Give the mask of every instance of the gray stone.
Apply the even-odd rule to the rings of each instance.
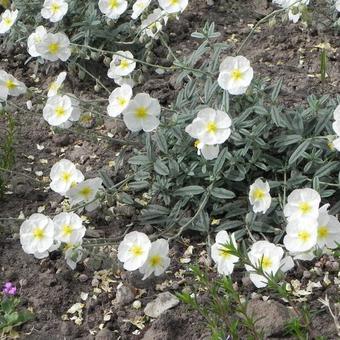
[[[95,338],[95,340],[111,340],[115,339],[115,337],[112,331],[111,331],[107,328],[103,328],[103,329],[99,331]]]
[[[131,303],[135,298],[135,293],[133,289],[131,287],[122,285],[117,290],[116,297],[113,303],[114,305],[121,306]]]
[[[255,320],[257,320],[255,326],[258,331],[262,331],[265,338],[273,335],[280,334],[284,329],[288,321],[293,317],[293,313],[289,309],[283,305],[275,301],[264,301],[256,299],[249,302],[247,309],[247,315],[251,317]]]
[[[164,292],[159,294],[156,299],[147,304],[144,310],[144,313],[148,316],[153,318],[157,318],[158,317],[167,310],[172,308],[179,304],[179,301],[177,297],[172,294],[168,292]]]

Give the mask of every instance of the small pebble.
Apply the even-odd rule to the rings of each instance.
[[[88,280],[88,276],[85,274],[81,274],[79,277],[79,281],[83,283],[87,281]]]
[[[133,308],[137,310],[141,308],[142,304],[141,301],[137,300],[135,300],[132,305]]]

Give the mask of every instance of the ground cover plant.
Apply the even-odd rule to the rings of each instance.
[[[135,1],[105,0],[84,2],[57,0],[36,1],[29,4],[19,1],[3,2],[0,26],[3,58],[0,65],[1,134],[0,187],[4,203],[0,220],[4,262],[15,246],[20,254],[19,259],[3,270],[5,314],[4,337],[15,327],[28,337],[40,336],[60,328],[62,336],[99,338],[165,338],[262,339],[270,336],[329,339],[340,336],[339,316],[340,174],[340,97],[338,93],[339,57],[337,42],[340,24],[338,1],[255,1],[253,5],[260,17],[244,31],[242,38],[222,33],[220,18],[225,11],[238,14],[244,10],[237,2],[204,4],[218,14],[184,34],[190,48],[175,44],[181,33],[176,28],[195,5],[183,0]],[[275,49],[270,43],[256,64],[248,48],[259,33],[267,37],[274,28],[281,30],[285,25],[317,37],[313,43],[315,75],[302,68],[303,76],[315,79],[318,90],[306,92],[299,100],[287,100],[287,74],[285,70],[277,77],[268,77],[257,70],[265,64],[270,50],[275,56]],[[28,316],[14,311],[20,302],[8,296],[10,280],[20,280],[21,287],[34,295],[35,287],[14,268],[34,266],[46,276],[42,281],[48,287],[43,298],[59,301],[43,317],[50,321],[37,331],[29,329]],[[194,319],[197,330],[192,332],[184,326],[174,329],[166,315],[181,301],[175,324]],[[39,300],[27,300],[22,304],[39,317],[46,308]],[[15,145],[17,135],[22,144],[35,139],[28,154],[18,155]],[[18,191],[26,199],[11,211],[5,208]],[[301,69],[308,61],[301,47],[297,64]],[[77,294],[66,287],[76,282],[82,286]],[[16,167],[16,160],[22,156],[30,163]],[[40,135],[42,130],[54,144],[53,148]],[[58,289],[74,301],[66,304]],[[24,79],[21,70],[27,67],[30,80]],[[33,156],[33,148],[47,154]],[[285,68],[282,61],[275,64],[278,70]],[[6,305],[13,300],[10,310],[10,322]],[[289,44],[287,35],[280,43]],[[168,93],[162,93],[162,86],[168,87]],[[245,26],[242,20],[237,19],[239,27]],[[56,299],[51,291],[56,286]]]

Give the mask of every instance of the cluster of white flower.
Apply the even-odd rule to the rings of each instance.
[[[62,212],[52,219],[40,213],[35,213],[23,222],[20,228],[20,240],[23,250],[28,254],[33,254],[36,258],[41,259],[46,257],[50,254],[48,253],[58,249],[62,244],[65,254],[65,258],[68,265],[74,270],[77,262],[81,259],[82,253],[82,248],[81,246],[86,229],[83,225],[82,220],[78,215],[72,212],[68,213]]]
[[[6,101],[9,95],[10,96],[18,96],[22,94],[26,93],[27,90],[25,84],[19,81],[14,77],[3,70],[0,70],[0,102],[2,101]]]
[[[293,21],[293,23],[297,23],[301,16],[301,7],[306,6],[308,5],[310,0],[272,0],[274,1],[272,2],[277,4],[283,8],[288,9],[288,16],[289,20]]]
[[[287,203],[284,209],[284,214],[287,218],[288,222],[286,229],[287,234],[284,239],[284,245],[292,254],[296,259],[310,259],[314,257],[314,251],[318,249],[324,252],[328,249],[333,249],[337,247],[336,243],[340,243],[340,223],[336,217],[328,213],[329,204],[324,205],[320,208],[321,197],[315,190],[308,188],[303,189],[296,189],[288,196]]]
[[[246,270],[250,273],[250,278],[257,288],[265,287],[267,285],[268,281],[267,277],[257,273],[257,269],[261,268],[264,274],[269,276],[274,275],[280,270],[283,272],[287,271],[293,267],[293,262],[290,256],[283,258],[284,252],[282,248],[267,241],[257,241],[252,245],[250,250],[248,253],[248,257],[251,264],[245,266]],[[237,250],[237,246],[233,233],[231,236],[224,230],[217,233],[215,241],[211,249],[211,255],[217,266],[218,272],[223,275],[231,275],[234,269],[235,263],[239,262],[239,258],[232,253],[229,247],[232,246]]]
[[[50,184],[50,188],[54,191],[68,198],[71,206],[74,206],[80,203],[83,203],[87,211],[94,211],[100,204],[97,194],[102,187],[102,179],[98,178],[94,178],[85,180],[83,175],[72,162],[66,159],[63,159],[54,164],[50,172],[51,183]]]
[[[169,245],[167,240],[163,239],[159,239],[153,242],[151,242],[147,235],[141,232],[134,231],[129,233],[128,233],[118,247],[118,259],[124,263],[124,269],[130,271],[134,271],[138,269],[143,276],[143,280],[147,278],[152,274],[159,276],[164,273],[170,264],[169,251]]]
[[[0,19],[0,34],[3,34],[9,31],[14,24],[17,18],[18,14],[18,10],[12,11],[7,9],[1,14]]]

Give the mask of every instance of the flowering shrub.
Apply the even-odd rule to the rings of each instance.
[[[246,270],[256,288],[273,287],[287,299],[288,294],[281,282],[285,272],[294,267],[294,260],[308,259],[336,248],[340,241],[340,224],[335,215],[340,209],[336,194],[339,187],[340,115],[340,98],[308,96],[306,104],[292,108],[281,101],[279,97],[283,79],[272,85],[256,76],[250,61],[240,53],[256,26],[237,51],[231,51],[229,45],[215,41],[220,36],[214,29],[214,24],[206,24],[202,31],[191,34],[202,43],[191,55],[179,58],[168,46],[162,28],[173,15],[185,10],[188,0],[158,0],[159,8],[154,9],[151,1],[137,0],[130,11],[126,0],[99,0],[97,12],[92,1],[79,6],[79,1],[45,0],[43,4],[24,5],[22,1],[15,1],[15,6],[1,15],[0,33],[9,33],[8,42],[19,34],[27,39],[27,52],[41,63],[66,62],[91,76],[107,93],[107,116],[121,120],[131,133],[129,143],[136,146],[124,165],[127,178],[118,183],[107,175],[87,179],[70,160],[62,159],[54,164],[50,173],[50,189],[64,197],[66,210],[54,216],[35,213],[23,222],[20,228],[20,241],[24,251],[40,259],[59,248],[63,249],[67,263],[73,270],[82,257],[86,231],[81,214],[84,209],[89,212],[101,207],[109,209],[112,202],[140,207],[139,223],[158,225],[159,233],[150,237],[138,231],[126,232],[118,248],[118,259],[129,272],[137,270],[146,278],[163,274],[170,264],[169,243],[188,229],[199,231],[207,237],[216,232],[216,241],[210,249],[219,274],[230,276],[237,265]],[[97,102],[89,103],[63,90],[67,72],[61,72],[42,97],[44,104],[42,116],[52,129],[68,129],[82,118],[84,108],[98,114]],[[181,87],[174,102],[165,108],[147,93],[136,91],[136,75],[141,72],[140,65],[155,68],[160,75],[177,70],[177,82]],[[143,59],[137,45],[130,49],[122,49],[120,45],[131,45],[127,41],[138,17],[148,14],[132,42],[138,37],[148,40],[158,39],[174,60],[172,66],[157,65]],[[13,96],[23,95],[28,91],[24,84],[2,69],[0,75],[0,99],[10,105]],[[117,85],[112,91],[76,61],[88,58],[103,57],[109,79]],[[293,23],[305,17],[309,0],[289,1],[276,0],[276,4],[283,7],[267,17],[285,12]],[[231,297],[232,304],[239,303],[241,314],[246,314],[239,296],[233,293],[230,278],[218,282]],[[182,299],[198,308],[190,296],[182,295]],[[126,39],[124,44],[112,41],[112,37]],[[57,24],[50,30],[43,19]],[[116,25],[112,33],[105,25],[104,19],[109,26]],[[76,27],[70,24],[70,18],[75,18]],[[330,8],[338,9],[337,1]],[[244,239],[244,247],[237,242]],[[254,327],[249,319],[248,327]]]

